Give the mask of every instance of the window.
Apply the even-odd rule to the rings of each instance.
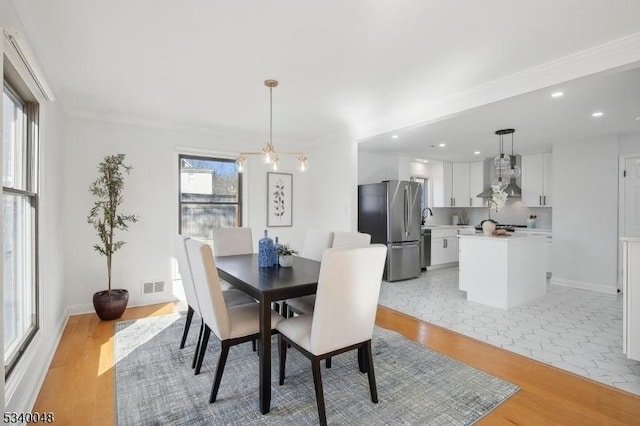
[[[5,377],[9,375],[24,352],[38,329],[39,322],[38,313],[37,232],[38,203],[37,184],[37,167],[38,151],[37,142],[38,120],[38,103],[27,102],[5,79],[3,86],[3,151],[2,162],[3,184],[2,200],[3,216],[3,292],[4,314],[4,355]]]
[[[241,175],[236,171],[235,160],[192,156],[179,155],[179,232],[183,235],[210,242],[213,230],[222,227],[234,227],[242,225],[241,217],[242,217]]]
[[[423,178],[419,177],[411,177],[411,180],[417,182],[419,185],[419,191],[421,194],[421,210],[427,207],[429,207],[428,198],[428,179]]]

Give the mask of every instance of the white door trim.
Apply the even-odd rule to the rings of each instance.
[[[619,238],[624,236],[625,212],[625,178],[624,174],[625,170],[625,164],[628,159],[635,158],[640,158],[640,153],[635,153],[633,154],[625,154],[619,156],[619,166],[618,171],[619,177],[618,198],[619,202],[618,211],[618,236]],[[618,260],[617,271],[617,285],[618,291],[622,291],[622,244],[618,238],[618,247],[617,256]]]

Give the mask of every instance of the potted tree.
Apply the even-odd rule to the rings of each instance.
[[[138,218],[134,215],[123,215],[117,210],[123,201],[124,181],[125,176],[132,168],[124,164],[125,154],[120,153],[113,155],[106,156],[98,166],[98,178],[90,185],[89,190],[97,198],[87,217],[88,223],[92,224],[98,235],[99,243],[94,245],[94,249],[101,255],[106,256],[106,261],[108,281],[108,289],[97,292],[93,295],[93,303],[97,314],[101,320],[112,320],[120,317],[126,308],[129,296],[127,289],[112,289],[112,258],[114,253],[126,243],[116,239],[116,231],[126,231],[130,224],[137,222]]]

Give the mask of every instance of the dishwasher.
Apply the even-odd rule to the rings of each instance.
[[[430,265],[431,259],[431,229],[427,228],[426,229],[422,229],[421,233],[420,248],[420,260],[421,268],[424,269]]]

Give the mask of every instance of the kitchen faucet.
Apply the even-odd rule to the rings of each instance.
[[[428,208],[424,208],[421,213],[421,224],[424,225],[427,218],[433,216],[433,212],[430,208],[426,207]],[[425,211],[429,212],[428,213],[427,216],[425,216]]]

